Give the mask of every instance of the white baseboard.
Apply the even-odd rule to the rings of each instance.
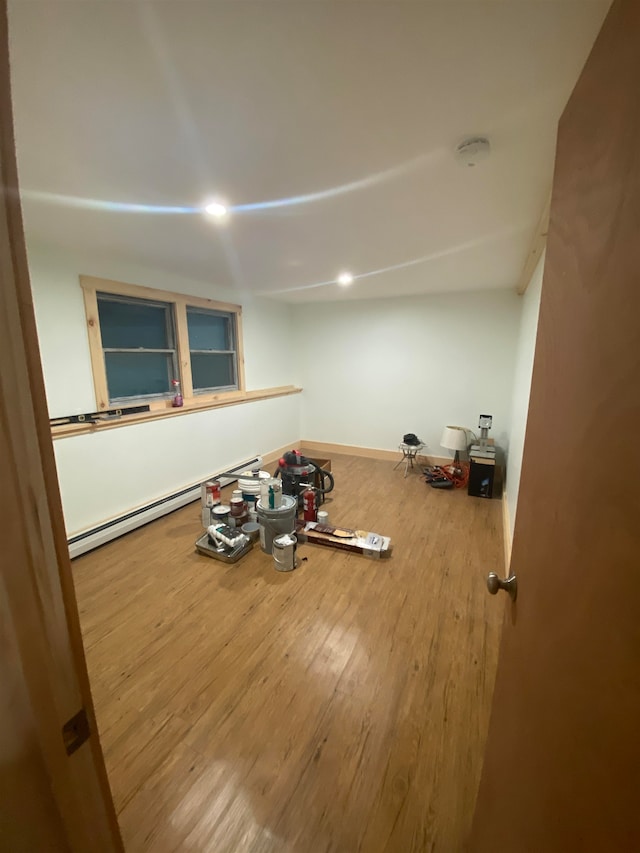
[[[108,519],[90,528],[73,533],[68,539],[70,557],[74,558],[175,510],[200,499],[200,482],[184,485],[170,494],[162,496],[142,506],[134,507],[130,510],[116,517]],[[292,447],[288,445],[261,456],[255,457],[230,466],[226,470],[240,473],[247,468],[259,466],[269,467],[281,457],[283,452]],[[216,472],[203,478],[203,480],[218,478],[223,486],[233,482],[234,478],[220,477]]]
[[[310,440],[301,440],[301,450],[306,455],[313,454],[327,456],[335,453],[382,460],[399,461],[402,457],[400,450],[391,450],[331,443],[321,442]],[[419,460],[424,460],[425,464],[435,464],[440,465],[452,463],[452,457],[437,457],[423,451],[418,456]]]
[[[135,508],[128,512],[73,535],[68,540],[69,554],[72,559],[81,555],[129,532],[188,504],[200,499],[200,484],[198,483],[146,505]]]

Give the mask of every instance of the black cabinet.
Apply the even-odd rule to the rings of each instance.
[[[495,448],[496,452],[494,458],[485,458],[481,456],[470,455],[470,467],[468,485],[468,495],[486,498],[500,497],[502,490],[502,455],[499,448]]]

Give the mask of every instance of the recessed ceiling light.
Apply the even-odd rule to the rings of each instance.
[[[229,214],[229,208],[225,203],[219,200],[215,200],[205,204],[204,210],[208,215],[218,220],[224,219]]]
[[[347,271],[343,271],[338,275],[337,279],[337,283],[343,286],[347,286],[352,284],[354,279],[353,275]]]

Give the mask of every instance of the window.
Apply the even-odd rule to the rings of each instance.
[[[84,296],[97,406],[97,410],[147,402],[152,408],[165,407],[176,393],[171,380],[179,380],[185,403],[232,398],[244,392],[240,306],[217,303],[213,301],[82,276],[81,281]]]
[[[180,376],[177,365],[172,304],[121,297],[110,294],[98,292],[97,299],[109,401],[115,403],[150,397],[161,397],[170,395],[172,391],[171,380]]]
[[[213,389],[226,388],[237,389],[235,335],[233,315],[226,313],[197,308],[187,307],[187,316],[192,382],[194,393],[199,393]]]

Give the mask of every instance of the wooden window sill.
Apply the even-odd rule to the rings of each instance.
[[[290,385],[252,391],[237,391],[222,393],[215,395],[206,395],[185,399],[184,406],[179,408],[172,407],[170,401],[153,402],[150,412],[128,415],[124,415],[120,418],[92,423],[79,423],[65,424],[51,427],[51,435],[54,440],[71,436],[102,431],[169,417],[176,417],[223,407],[286,396],[300,393],[303,389]]]

